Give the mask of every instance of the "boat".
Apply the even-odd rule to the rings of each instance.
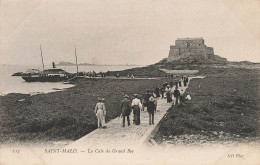
[[[54,61],[52,64],[53,64],[53,68],[51,69],[44,69],[44,65],[41,46],[40,44],[41,56],[42,60],[43,70],[41,71],[37,69],[31,69],[27,70],[27,72],[22,74],[21,77],[27,82],[55,82],[64,81],[69,79],[73,77],[73,74],[71,74],[62,69],[57,68],[56,69]]]
[[[21,77],[27,82],[56,82],[68,80],[73,75],[67,72],[62,69],[56,68],[51,68],[53,69],[48,69],[41,71],[33,70],[33,73],[31,69],[29,70],[25,73],[23,73]]]

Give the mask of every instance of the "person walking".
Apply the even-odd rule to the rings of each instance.
[[[164,97],[165,88],[163,86],[160,88],[162,100]]]
[[[130,121],[129,116],[131,112],[131,103],[129,99],[128,99],[129,97],[126,93],[124,96],[124,99],[121,101],[120,108],[122,112],[121,114],[123,119],[122,124],[123,127],[125,127],[125,116],[127,119],[128,126],[130,125]]]
[[[150,94],[150,90],[148,89],[147,88],[145,95],[144,96],[143,109],[142,108],[143,112],[146,106],[147,109],[147,105],[149,101],[149,99],[152,94]]]
[[[104,102],[103,104],[104,98],[98,98],[98,102],[95,107],[95,113],[97,117],[98,121],[98,128],[101,128],[102,126],[105,127],[105,122],[106,110]]]
[[[159,93],[160,91],[157,85],[155,88],[155,91],[156,97],[160,97],[160,94]]]
[[[152,95],[149,99],[149,101],[147,105],[147,110],[149,114],[149,125],[154,124],[154,113],[156,109],[155,101],[153,96]]]
[[[157,98],[155,93],[153,93],[152,97],[153,95],[153,101],[155,105],[155,110],[156,112],[157,104]],[[150,96],[149,100],[151,98]]]
[[[188,86],[187,85],[187,78],[185,76],[183,82],[184,83],[184,87]]]
[[[167,85],[167,86],[165,90],[167,99],[167,103],[171,103],[172,102],[171,95],[171,90],[170,85]]]
[[[179,83],[179,87],[182,87],[182,81],[180,79]]]
[[[188,75],[186,78],[185,76],[185,84],[188,85],[189,79]]]
[[[164,82],[162,86],[165,88],[167,87],[168,84],[169,86],[168,82],[165,82],[165,84]]]
[[[138,99],[138,94],[136,94],[135,93],[134,98],[132,101],[131,106],[133,110],[133,114],[134,124],[139,125],[140,123],[140,110],[142,109],[142,105],[140,99]]]
[[[174,91],[173,94],[175,98],[175,104],[173,105],[177,105],[179,103],[180,91],[179,91],[177,86],[176,86]]]
[[[175,86],[178,87],[179,83],[177,82],[175,82]]]
[[[182,103],[184,100],[184,89],[182,88],[180,88],[179,93],[180,91],[179,103]]]
[[[154,90],[151,90],[151,97],[152,95],[155,99],[157,96]]]

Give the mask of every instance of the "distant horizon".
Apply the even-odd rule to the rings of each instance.
[[[156,63],[150,64],[139,65],[137,64],[93,64],[85,62],[81,62],[83,63],[78,63],[79,66],[85,66],[83,65],[80,64],[84,64],[92,65],[96,66],[146,66],[155,64]],[[42,64],[4,64],[0,63],[0,65],[8,65],[12,66],[10,65],[17,66],[42,66]],[[59,66],[73,66],[75,65],[76,66],[76,64],[72,62],[68,61],[54,61],[56,66],[57,64],[59,64],[61,62],[67,63],[71,63],[74,64],[74,65],[58,65]],[[228,59],[228,62],[248,62],[256,64],[260,64],[260,62],[254,62],[246,60],[238,61],[229,61]],[[52,62],[51,64],[43,64],[46,66],[52,66]],[[88,65],[84,65],[86,66]]]
[[[136,64],[131,64],[125,63],[127,64],[97,64],[85,62],[81,62],[77,64],[80,65],[84,65],[82,64],[87,65],[138,65]],[[60,65],[60,63],[69,63],[75,65],[76,65],[76,63],[68,61],[59,61],[54,63],[57,65]]]
[[[52,61],[75,61],[75,47],[78,59],[78,62],[102,65],[120,65],[125,64],[150,65],[168,57],[170,48],[178,38],[192,38],[203,37],[205,45],[214,49],[214,54],[225,58],[229,61],[248,61],[257,63],[260,62],[260,5],[259,1],[216,0],[211,1],[201,0],[168,0],[162,1],[140,0],[111,0],[107,1],[101,0],[78,0],[74,1],[70,0],[28,0],[24,1],[18,0],[2,0],[0,7],[1,32],[0,43],[0,63],[5,64],[41,64],[41,57],[40,44],[45,64],[51,64]]]
[[[148,66],[146,65],[130,64],[89,64],[89,65],[104,66],[121,66],[119,65],[124,66],[128,66],[126,65],[131,66]],[[17,66],[43,66],[40,64],[4,64],[0,63],[0,65],[8,65],[12,66],[10,65]],[[52,66],[52,64],[43,64],[46,66]],[[77,65],[83,64],[85,63],[80,63]],[[55,65],[59,64],[55,62]],[[74,66],[72,65],[67,65],[70,66]],[[152,64],[147,64],[150,65]],[[85,65],[80,65],[83,66]],[[64,64],[63,66],[65,66]]]

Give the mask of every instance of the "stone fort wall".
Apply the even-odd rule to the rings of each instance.
[[[212,47],[207,47],[204,43],[204,39],[202,38],[179,38],[175,41],[175,45],[171,46],[170,45],[170,49],[168,59],[171,60],[172,60],[182,55],[183,54],[188,53],[192,55],[202,55],[207,58],[208,58],[209,55],[214,55],[214,51]]]

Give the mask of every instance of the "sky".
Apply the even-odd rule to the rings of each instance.
[[[52,61],[62,61],[75,62],[74,51],[76,46],[78,59],[78,63],[107,64],[130,64],[145,65],[152,64],[159,61],[164,58],[168,57],[170,45],[174,45],[176,38],[197,37],[203,37],[207,46],[213,47],[216,54],[226,58],[231,61],[241,61],[246,60],[254,62],[260,62],[260,0],[254,0],[143,0],[0,0],[0,64],[11,64],[30,65],[41,64],[40,44],[43,52],[44,63],[50,65]]]

